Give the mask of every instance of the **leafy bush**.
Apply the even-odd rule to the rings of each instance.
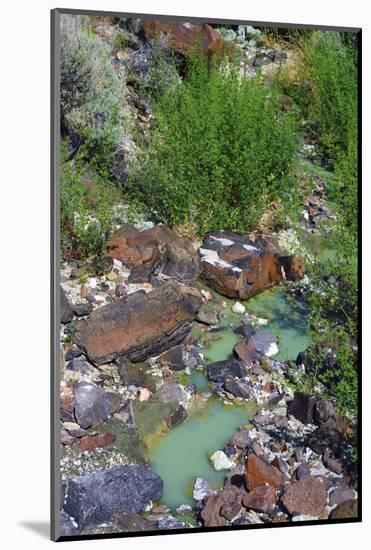
[[[101,148],[110,150],[120,142],[125,117],[124,98],[124,81],[117,76],[110,58],[111,51],[108,45],[88,29],[85,18],[74,15],[61,15],[61,107],[62,129],[64,133],[81,136],[80,143],[84,143],[94,150],[95,155]]]
[[[330,155],[334,169],[335,183],[331,198],[336,209],[337,219],[333,232],[332,239],[335,256],[333,261],[321,261],[313,278],[316,288],[311,300],[311,325],[312,356],[315,367],[314,379],[324,383],[329,394],[335,398],[338,406],[345,412],[354,416],[356,412],[358,383],[358,356],[356,344],[358,325],[358,285],[357,234],[358,228],[357,163],[357,54],[354,36],[346,39],[340,33],[324,32],[315,34],[304,42],[304,58],[300,69],[301,81],[297,92],[300,96],[300,86],[302,91],[300,100],[303,111],[311,120],[315,135],[324,156]],[[325,351],[330,346],[336,353],[336,367],[323,372],[319,370]]]
[[[115,185],[109,181],[104,180],[91,170],[87,168],[81,157],[77,156],[72,162],[67,160],[68,154],[66,141],[62,145],[61,158],[60,191],[60,216],[61,238],[61,248],[63,257],[84,258],[96,258],[101,256],[104,250],[107,234],[113,227],[115,219],[112,207],[118,202],[120,195]]]
[[[149,147],[143,154],[140,181],[143,199],[150,210],[156,211],[158,219],[169,224],[195,224],[200,233],[220,227],[247,231],[253,228],[268,205],[273,201],[282,201],[289,204],[292,197],[292,182],[290,175],[297,143],[296,121],[293,113],[285,114],[281,110],[278,91],[274,87],[270,89],[259,79],[241,78],[238,66],[231,65],[227,61],[207,63],[203,55],[198,51],[189,57],[184,80],[168,89],[159,97],[155,107],[156,114]],[[134,186],[133,193],[138,194],[138,186]]]

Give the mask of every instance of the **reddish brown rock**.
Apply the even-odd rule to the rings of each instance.
[[[339,505],[346,501],[353,500],[355,499],[357,495],[355,491],[353,489],[346,487],[338,487],[340,488],[335,488],[330,494],[329,501],[330,499],[330,504],[331,506],[335,505]]]
[[[256,351],[255,347],[254,342],[251,338],[248,338],[243,341],[239,342],[234,346],[233,351],[234,355],[240,360],[246,364],[250,364],[259,359],[259,355]]]
[[[165,38],[168,48],[180,54],[184,55],[190,52],[193,47],[200,41],[201,48],[205,54],[210,55],[215,54],[220,55],[225,48],[229,52],[233,47],[231,43],[224,40],[218,31],[207,24],[195,24],[187,22],[167,21],[162,21],[150,19],[144,19],[142,25],[146,38],[151,40],[160,37]]]
[[[279,469],[272,465],[267,463],[261,458],[252,453],[246,461],[246,478],[248,490],[252,491],[256,488],[267,484],[277,489],[284,483],[282,474]]]
[[[87,451],[91,451],[97,448],[103,448],[108,446],[115,442],[116,438],[115,434],[106,432],[108,433],[95,436],[90,436],[90,435],[83,437],[80,441],[79,447],[81,452]]]
[[[272,251],[271,247],[264,240],[252,241],[232,232],[220,230],[209,234],[204,240],[199,250],[201,261],[201,273],[207,284],[222,294],[231,298],[247,299],[279,283],[285,278],[298,278],[304,276],[304,264],[300,258],[286,257],[281,263],[281,257]],[[283,263],[287,266],[287,273],[284,268]]]
[[[285,490],[280,500],[290,515],[297,515],[320,516],[324,511],[326,503],[326,484],[322,477],[303,476],[300,480],[289,485]]]
[[[276,491],[273,486],[267,485],[257,487],[243,497],[242,502],[245,508],[253,510],[259,512],[268,513],[272,511],[275,505],[277,500],[277,496]]]
[[[142,361],[152,355],[157,355],[182,341],[191,329],[191,324],[202,302],[202,298],[199,292],[192,288],[180,286],[170,281],[146,294],[145,292],[137,292],[100,308],[96,310],[85,320],[79,322],[75,336],[75,340],[94,364],[98,365],[115,359],[120,356],[124,356],[134,362]]]
[[[201,511],[201,517],[204,527],[214,527],[226,525],[226,514],[229,518],[231,514],[237,515],[239,510],[241,509],[241,496],[239,492],[236,488],[228,488],[214,495],[210,495],[207,499]],[[224,515],[220,515],[222,511]]]

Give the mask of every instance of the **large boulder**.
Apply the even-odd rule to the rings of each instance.
[[[290,484],[285,490],[281,500],[282,503],[288,512],[292,515],[304,515],[317,517],[323,513],[326,503],[326,483],[322,477],[303,476],[299,481]]]
[[[94,364],[99,365],[123,356],[134,362],[140,362],[151,356],[156,355],[181,342],[190,331],[192,322],[202,302],[202,298],[198,291],[192,288],[180,286],[169,280],[168,282],[149,293],[139,291],[100,308],[94,311],[87,319],[80,321],[75,334],[75,342],[79,345]]]
[[[207,284],[223,295],[232,298],[247,299],[279,283],[286,278],[299,278],[304,276],[304,264],[300,258],[295,257],[289,262],[286,256],[283,260],[276,250],[268,242],[261,240],[255,242],[232,232],[221,230],[208,234],[199,250],[201,261],[201,274]],[[290,269],[286,273],[285,266],[290,265]]]
[[[226,377],[236,377],[240,378],[244,376],[246,372],[243,366],[240,362],[235,359],[229,359],[220,361],[210,364],[206,366],[207,376],[208,380],[215,383],[224,383]]]
[[[162,36],[164,44],[170,49],[178,54],[185,55],[200,41],[200,45],[204,53],[208,55],[218,54],[219,55],[225,50],[230,51],[233,47],[232,43],[224,40],[218,31],[207,24],[195,24],[187,22],[175,21],[162,21],[151,19],[143,19],[142,26],[147,40],[153,40]]]
[[[137,513],[143,510],[149,502],[158,500],[161,496],[163,489],[163,482],[159,476],[148,469],[138,465],[129,465],[127,466],[117,466],[90,474],[73,477],[67,480],[65,497],[63,507],[65,512],[74,519],[80,529],[90,524],[99,523],[108,519],[117,512],[122,510]]]
[[[234,517],[237,516],[242,507],[241,504],[241,493],[235,488],[227,488],[229,489],[224,489],[216,494],[208,496],[201,510],[200,514],[202,522],[205,527],[214,527],[223,526],[227,524],[226,514],[224,513],[226,508],[233,512],[227,515]]]
[[[112,258],[117,259],[124,263],[132,272],[129,278],[130,283],[148,281],[152,273],[157,275],[163,280],[171,278],[183,284],[192,284],[197,278],[200,271],[198,255],[195,251],[191,240],[179,237],[165,225],[160,224],[152,228],[140,231],[131,226],[126,225],[112,235],[107,244],[107,254]]]

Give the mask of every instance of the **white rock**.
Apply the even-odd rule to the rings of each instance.
[[[207,480],[203,478],[199,477],[197,477],[194,484],[193,489],[193,498],[197,501],[202,501],[205,497],[210,495],[215,494],[215,492],[210,486]]]
[[[234,303],[232,307],[232,310],[234,313],[243,314],[245,313],[246,309],[244,305],[237,301],[237,302]]]
[[[279,351],[279,349],[276,343],[274,342],[272,342],[269,346],[268,350],[266,351],[265,355],[269,357],[276,355]]]
[[[92,289],[96,288],[97,284],[97,280],[94,278],[90,278],[88,282],[88,284],[89,288],[93,288]]]
[[[214,469],[218,471],[223,470],[227,470],[233,468],[235,464],[231,461],[223,451],[219,450],[217,450],[211,455],[210,459],[213,465]]]

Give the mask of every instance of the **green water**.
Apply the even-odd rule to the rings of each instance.
[[[204,374],[199,370],[194,369],[192,372],[191,376],[187,377],[187,382],[188,384],[192,383],[196,385],[197,389],[197,392],[208,392],[212,391],[211,385],[210,384]]]
[[[158,438],[151,453],[150,466],[164,481],[164,487],[162,502],[173,508],[181,504],[195,504],[192,495],[192,489],[195,477],[205,477],[214,488],[222,486],[227,471],[214,471],[208,458],[214,451],[223,447],[226,442],[235,432],[239,426],[248,424],[256,410],[255,404],[236,406],[227,406],[212,397],[202,409],[194,413],[182,423],[169,431],[164,437]]]
[[[285,287],[281,286],[264,292],[251,299],[244,303],[248,312],[253,313],[268,320],[268,324],[256,332],[271,332],[277,336],[279,353],[273,357],[279,361],[294,360],[300,351],[304,351],[307,347],[309,342],[306,330],[306,323],[308,311],[308,307],[304,302],[289,294]]]

